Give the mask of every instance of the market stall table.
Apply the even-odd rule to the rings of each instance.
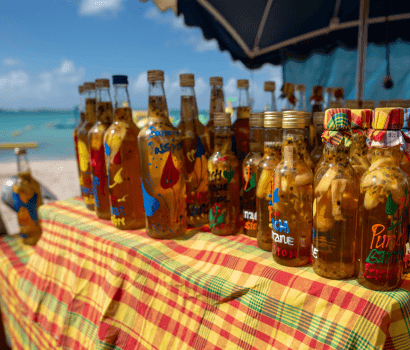
[[[194,229],[181,238],[170,240],[153,240],[144,231],[119,231],[109,222],[100,220],[77,198],[42,206],[39,214],[42,221],[43,236],[35,248],[22,246],[19,238],[12,237],[2,238],[0,246],[1,305],[7,333],[16,349],[26,349],[29,341],[33,349],[52,349],[60,347],[71,349],[255,349],[410,349],[410,278],[405,279],[399,289],[393,292],[376,292],[362,288],[355,280],[333,281],[318,277],[309,266],[298,268],[287,268],[274,263],[270,253],[256,248],[256,239],[241,235],[220,237]],[[49,342],[45,348],[40,342]]]

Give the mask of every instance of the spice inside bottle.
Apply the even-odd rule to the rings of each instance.
[[[225,107],[223,87],[223,77],[211,77],[210,79],[211,93],[209,115],[209,119],[206,125],[206,135],[209,151],[211,155],[214,150],[214,119],[215,113],[225,113]]]

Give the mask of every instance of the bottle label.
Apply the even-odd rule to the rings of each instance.
[[[86,172],[88,170],[89,166],[90,158],[87,145],[82,141],[78,141],[78,149],[79,161],[80,169],[82,172]]]
[[[36,225],[38,222],[37,205],[38,196],[36,192],[31,198],[26,201],[23,201],[18,193],[13,192],[13,199],[14,209],[18,214],[19,224],[22,226],[29,226],[32,219]]]

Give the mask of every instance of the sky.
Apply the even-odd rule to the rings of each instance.
[[[172,11],[161,13],[151,1],[145,3],[135,0],[0,0],[0,108],[10,109],[31,108],[71,108],[78,104],[78,85],[99,78],[109,78],[116,73],[128,75],[132,109],[147,109],[148,97],[147,70],[160,69],[165,71],[165,90],[169,108],[178,110],[180,103],[179,73],[195,73],[196,84],[195,88],[199,109],[208,109],[210,95],[209,76],[222,76],[224,80],[225,99],[238,97],[235,79],[250,79],[250,93],[255,101],[254,110],[262,110],[265,102],[263,81],[274,80],[277,87],[282,85],[282,67],[267,64],[252,73],[239,61],[234,62],[229,53],[219,51],[216,40],[206,41],[199,28],[187,28],[182,17],[176,17]]]

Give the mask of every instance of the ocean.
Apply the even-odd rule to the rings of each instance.
[[[72,134],[73,130],[69,125],[75,125],[78,121],[78,115],[76,111],[60,112],[29,112],[25,111],[17,112],[8,112],[0,111],[0,143],[9,142],[38,142],[38,148],[34,149],[28,149],[27,152],[29,161],[59,160],[74,159],[75,153]],[[4,163],[15,162],[16,158],[14,154],[14,149],[8,150],[0,150],[0,163]],[[179,110],[170,110],[170,119],[173,124],[177,125],[180,118],[180,114]],[[199,111],[199,118],[202,123],[206,123],[208,119],[208,111]]]

